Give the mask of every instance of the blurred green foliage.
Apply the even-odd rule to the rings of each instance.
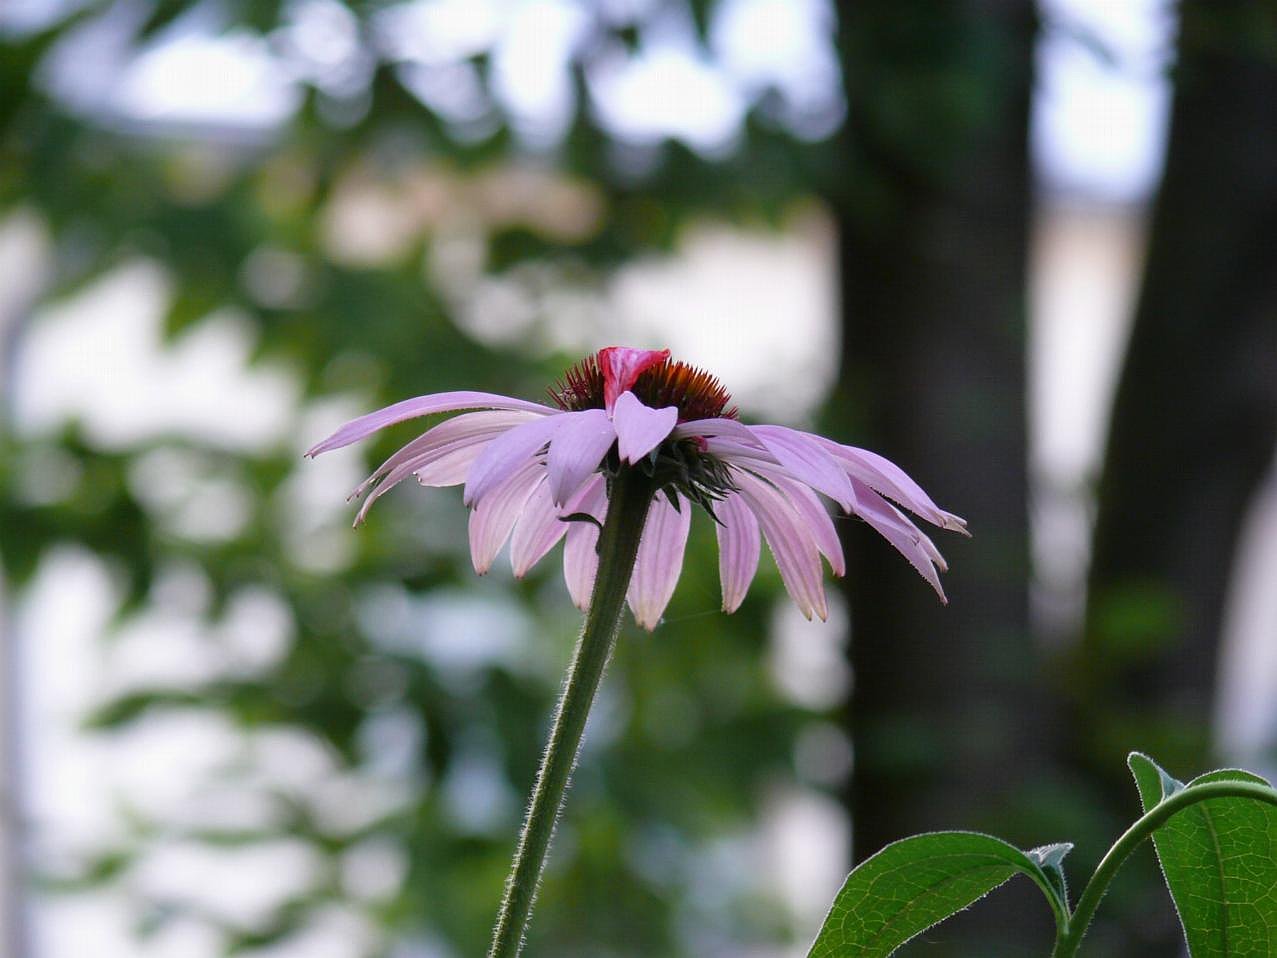
[[[360,906],[381,930],[376,953],[416,940],[475,955],[486,940],[554,695],[577,625],[551,556],[524,583],[476,581],[469,567],[457,494],[404,489],[380,504],[360,532],[341,530],[343,559],[318,567],[294,529],[302,436],[249,453],[184,434],[107,448],[78,422],[48,436],[14,431],[10,420],[0,435],[0,556],[9,585],[22,589],[54,548],[74,543],[104,561],[120,591],[114,626],[126,626],[154,604],[156,583],[167,569],[195,567],[208,584],[210,629],[242,588],[264,588],[284,602],[293,630],[285,653],[263,670],[216,676],[196,686],[138,688],[86,715],[86,735],[112,736],[147,718],[205,710],[227,717],[247,738],[289,729],[324,743],[341,773],[375,777],[387,715],[417,732],[397,781],[409,785],[406,800],[335,825],[303,794],[264,784],[274,815],[261,829],[166,823],[128,812],[131,838],[45,876],[61,888],[125,882],[138,857],[159,844],[189,839],[228,849],[295,837],[321,855],[324,876],[258,926],[221,928],[232,953],[287,938],[333,902],[350,902],[339,871],[347,851],[382,839],[408,854],[409,872],[389,896]],[[324,120],[324,94],[313,89],[285,126],[236,140],[180,130],[138,129],[72,109],[37,82],[48,53],[111,7],[88,2],[36,33],[5,35],[0,55],[0,216],[32,212],[50,237],[50,274],[11,342],[18,364],[30,314],[81,293],[118,266],[140,260],[159,265],[171,284],[166,329],[176,343],[215,311],[232,308],[252,325],[256,361],[280,365],[298,379],[305,400],[354,395],[368,407],[427,392],[462,387],[537,397],[570,357],[481,344],[457,328],[453,305],[422,270],[434,237],[425,225],[382,262],[354,263],[333,257],[325,225],[341,190],[356,180],[403,202],[412,177],[439,173],[450,190],[527,161],[586,191],[599,210],[589,227],[566,234],[515,218],[482,224],[489,271],[546,261],[588,284],[625,257],[669,246],[687,217],[706,212],[757,222],[776,221],[789,207],[814,160],[790,137],[750,118],[744,149],[711,165],[677,144],[641,179],[617,174],[607,139],[582,112],[555,154],[528,161],[503,125],[480,141],[461,142],[401,86],[388,63],[374,66],[363,116],[345,126]],[[732,849],[756,822],[775,783],[794,781],[794,736],[813,716],[786,702],[768,680],[765,643],[776,580],[764,576],[739,614],[719,616],[714,542],[706,524],[698,522],[668,621],[652,637],[626,627],[587,748],[544,886],[529,955],[675,955],[793,940],[793,922],[769,886],[732,867]],[[369,604],[377,595],[408,604],[439,593],[494,607],[513,600],[528,649],[457,671],[422,651],[468,638],[426,635],[396,645],[378,639]],[[230,537],[204,539],[183,533],[147,498],[141,463],[158,448],[182,453],[202,478],[221,476],[249,494],[249,516]],[[458,822],[454,791],[476,749],[495,764],[506,801],[493,822],[472,828]],[[305,281],[297,301],[266,302],[246,280],[246,266],[259,251],[284,251]],[[134,903],[138,932],[154,935],[178,917],[223,922],[176,895]],[[225,25],[269,32],[288,14],[278,3],[224,4]],[[141,50],[188,5],[157,3],[130,41]],[[33,463],[52,458],[70,481],[56,496],[32,495]],[[363,447],[367,463],[377,461],[417,428],[405,425]]]

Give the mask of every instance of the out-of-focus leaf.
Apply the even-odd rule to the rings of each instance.
[[[1174,815],[1152,836],[1167,884],[1178,912],[1192,958],[1229,958],[1277,954],[1277,808],[1248,798],[1219,798],[1200,802]],[[1203,774],[1185,785],[1171,777],[1147,756],[1134,752],[1127,759],[1146,812],[1179,791],[1212,782],[1234,781],[1268,785],[1267,780],[1243,770],[1227,769]]]
[[[123,696],[111,700],[86,718],[83,723],[86,729],[106,730],[118,728],[127,725],[153,709],[209,706],[208,698],[199,691],[172,690],[142,692]]]

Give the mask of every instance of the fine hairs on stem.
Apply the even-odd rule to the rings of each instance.
[[[494,928],[489,958],[514,958],[519,954],[560,810],[575,763],[588,714],[614,644],[644,524],[653,493],[651,481],[636,471],[626,471],[614,478],[608,513],[598,539],[599,567],[587,616],[556,709],[551,732],[541,762]]]

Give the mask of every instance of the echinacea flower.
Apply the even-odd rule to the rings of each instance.
[[[574,601],[587,613],[546,745],[493,933],[489,958],[517,958],[579,744],[626,602],[641,625],[653,630],[668,604],[680,573],[694,502],[716,520],[724,611],[738,609],[757,571],[762,541],[766,539],[788,592],[806,617],[827,615],[820,557],[840,576],[844,570],[843,552],[822,495],[867,522],[901,552],[944,600],[937,570],[946,569],[940,553],[900,506],[943,528],[965,531],[964,520],[940,509],[901,469],[879,455],[782,426],[742,424],[717,378],[669,357],[669,352],[610,347],[576,364],[549,392],[555,407],[483,392],[451,392],[415,397],[354,420],[308,451],[311,456],[355,442],[392,423],[436,413],[460,412],[406,444],[378,467],[353,495],[368,493],[356,525],[376,499],[411,474],[427,486],[465,485],[463,500],[471,509],[469,533],[473,565],[482,575],[508,540],[514,572],[520,577],[564,537],[564,576]]]
[[[483,392],[445,392],[408,399],[349,422],[307,452],[309,457],[353,443],[387,426],[415,417],[469,410],[435,425],[390,456],[351,496],[368,494],[355,522],[362,521],[374,501],[409,475],[428,487],[464,484],[472,559],[476,572],[485,573],[508,540],[514,575],[522,577],[564,537],[564,575],[574,603],[586,609],[598,566],[598,527],[607,513],[609,481],[620,470],[643,469],[659,492],[648,513],[627,598],[639,624],[654,629],[672,596],[681,568],[694,501],[711,513],[718,537],[723,610],[738,609],[756,573],[762,539],[767,542],[787,590],[806,618],[827,616],[820,557],[837,576],[845,572],[844,558],[835,527],[821,496],[873,526],[945,599],[938,573],[947,567],[935,545],[900,507],[940,527],[965,533],[965,521],[941,509],[901,468],[875,453],[780,425],[743,425],[724,387],[708,373],[669,358],[669,352],[610,347],[576,364],[549,392],[554,406]]]

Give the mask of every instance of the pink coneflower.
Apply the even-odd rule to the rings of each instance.
[[[872,525],[897,548],[944,599],[937,571],[946,567],[934,545],[897,506],[903,506],[940,527],[964,531],[964,521],[942,510],[899,468],[876,454],[781,426],[747,426],[739,422],[722,385],[706,372],[669,360],[669,352],[611,347],[581,361],[549,393],[555,407],[487,393],[454,391],[410,399],[354,420],[308,451],[311,456],[352,443],[392,423],[435,413],[466,411],[431,428],[391,456],[355,492],[368,494],[356,523],[378,497],[411,474],[426,486],[465,485],[464,501],[470,508],[470,547],[476,571],[485,572],[508,539],[515,573],[521,576],[565,536],[564,569],[569,591],[587,616],[562,692],[494,929],[489,958],[517,958],[579,743],[627,601],[641,625],[654,629],[673,593],[682,564],[693,504],[701,505],[717,523],[724,610],[739,608],[757,569],[762,540],[766,538],[789,593],[806,616],[827,616],[820,556],[840,575],[844,570],[843,553],[821,494]]]
[[[844,554],[821,494],[881,533],[945,599],[937,572],[947,568],[937,548],[900,507],[942,528],[965,532],[964,520],[939,508],[904,471],[878,454],[783,426],[742,424],[720,381],[701,370],[669,359],[669,352],[610,347],[576,364],[549,393],[555,407],[483,392],[445,392],[405,400],[347,423],[306,453],[311,456],[353,443],[388,425],[424,415],[470,410],[436,425],[391,455],[354,493],[368,494],[355,522],[362,521],[373,501],[411,474],[426,487],[464,484],[473,567],[484,574],[508,540],[515,576],[522,576],[565,536],[564,575],[574,603],[586,609],[598,569],[598,528],[606,518],[611,484],[622,471],[641,471],[656,494],[647,513],[626,598],[639,624],[653,630],[667,606],[680,573],[694,502],[713,516],[719,544],[723,610],[731,612],[740,606],[756,573],[763,538],[774,556],[786,589],[806,617],[828,615],[820,565],[822,555],[835,575],[844,574]]]

